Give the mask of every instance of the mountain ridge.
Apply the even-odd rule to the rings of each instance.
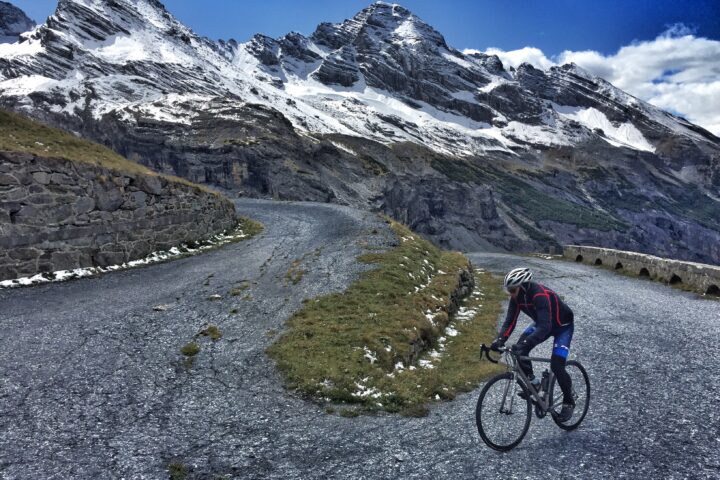
[[[308,37],[292,32],[277,39],[258,34],[245,43],[229,40],[215,42],[194,33],[155,0],[61,0],[56,13],[14,45],[0,46],[0,103],[104,143],[120,153],[159,170],[252,195],[343,203],[388,212],[448,247],[529,250],[579,242],[720,263],[720,251],[709,244],[720,239],[716,217],[720,215],[720,140],[705,130],[646,103],[571,64],[542,71],[527,64],[507,71],[497,57],[481,54],[466,55],[448,46],[441,34],[401,6],[376,2],[343,23],[323,23]],[[699,200],[692,216],[681,207],[693,204],[693,195]],[[535,199],[555,206],[556,214],[535,204]],[[462,211],[472,204],[481,214]],[[465,202],[463,195],[476,199],[479,204]],[[464,192],[444,198],[443,191]]]

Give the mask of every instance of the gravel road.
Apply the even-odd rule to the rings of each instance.
[[[168,478],[167,465],[174,460],[187,466],[190,478],[657,478],[718,478],[720,474],[720,358],[715,350],[720,341],[720,302],[705,300],[655,283],[628,278],[586,265],[497,254],[472,254],[474,265],[501,273],[518,264],[531,264],[542,282],[561,293],[576,313],[576,328],[571,351],[588,369],[594,391],[590,411],[582,427],[571,433],[560,431],[549,418],[533,421],[529,434],[517,449],[503,455],[482,445],[473,422],[478,390],[433,407],[426,418],[404,418],[387,414],[349,418],[336,416],[287,392],[264,351],[303,298],[343,289],[364,267],[354,261],[368,235],[371,244],[385,246],[394,242],[386,225],[371,214],[338,206],[279,202],[238,199],[238,212],[262,221],[267,229],[258,237],[194,257],[95,278],[0,292],[0,479]],[[216,342],[201,337],[201,350],[192,366],[186,367],[179,351],[206,323],[218,324],[224,336]],[[296,286],[284,278],[295,259],[308,271]],[[236,297],[227,292],[244,280],[251,286]],[[167,305],[167,311],[153,311],[155,305]],[[547,345],[537,351],[549,354]]]

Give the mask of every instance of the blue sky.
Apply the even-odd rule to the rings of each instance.
[[[497,0],[405,0],[400,3],[440,31],[451,45],[461,50],[466,48],[485,49],[490,47],[511,50],[533,45],[552,57],[565,50],[594,50],[604,54],[612,53],[635,40],[652,40],[670,24],[683,23],[701,37],[720,39],[720,0]],[[307,1],[285,0],[242,1],[234,0],[165,0],[168,10],[198,33],[213,38],[248,40],[255,32],[277,37],[294,30],[309,35],[320,21],[338,22],[353,15],[369,4],[371,0],[317,0]],[[39,23],[55,10],[57,0],[10,0]]]

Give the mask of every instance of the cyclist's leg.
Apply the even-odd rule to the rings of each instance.
[[[554,342],[551,360],[551,368],[563,393],[563,403],[573,403],[571,379],[565,368],[566,362],[569,352],[570,344],[572,339],[574,327],[572,323],[562,328],[554,334]]]
[[[524,361],[519,361],[519,365],[523,371],[531,381],[534,377],[534,374],[532,364],[529,360],[522,360]],[[518,343],[523,341],[535,331],[535,326],[531,325],[525,329],[519,338]],[[531,349],[529,349],[525,356],[528,356]]]

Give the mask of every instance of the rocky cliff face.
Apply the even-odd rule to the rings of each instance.
[[[11,43],[16,42],[19,38],[20,34],[28,31],[35,27],[35,22],[28,17],[23,11],[8,2],[0,1],[0,43]]]
[[[294,32],[276,40],[259,34],[244,44],[233,40],[214,42],[198,36],[175,19],[157,0],[60,0],[56,13],[19,43],[0,50],[0,103],[99,141],[146,165],[230,190],[277,198],[340,202],[387,212],[449,247],[466,249],[489,248],[524,250],[554,248],[560,243],[583,243],[635,250],[720,264],[720,254],[712,245],[720,244],[720,140],[703,129],[645,103],[570,64],[541,72],[527,64],[507,71],[497,57],[479,54],[465,55],[449,46],[441,34],[401,6],[375,3],[341,24],[322,23],[309,38]]]
[[[0,281],[38,273],[87,267],[117,265],[146,256],[154,251],[167,250],[187,242],[196,242],[233,228],[237,223],[233,204],[223,197],[184,184],[171,182],[164,178],[136,173],[123,173],[94,165],[40,157],[25,153],[0,152]]]

